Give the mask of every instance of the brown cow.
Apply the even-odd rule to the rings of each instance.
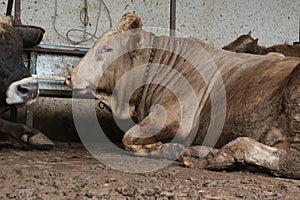
[[[138,155],[146,155],[168,158],[176,158],[183,153],[186,147],[190,146],[183,157],[185,165],[190,165],[188,156],[204,157],[207,161],[204,168],[213,169],[225,169],[243,163],[254,164],[268,169],[276,175],[300,179],[300,58],[267,57],[245,54],[238,54],[211,47],[199,39],[161,36],[143,30],[141,19],[134,14],[128,13],[122,17],[119,24],[103,34],[71,73],[66,77],[66,83],[75,91],[82,93],[90,92],[98,99],[104,102],[117,118],[126,119],[133,118],[136,123],[125,134],[122,141],[125,149]],[[210,148],[214,146],[220,150]]]
[[[248,53],[261,55],[265,55],[266,53],[265,51],[266,47],[258,45],[258,39],[256,39],[252,38],[251,34],[251,30],[248,34],[242,35],[240,36],[235,40],[229,44],[223,47],[222,49],[239,53]]]
[[[222,48],[225,50],[231,51],[239,53],[248,53],[261,55],[278,56],[283,56],[300,57],[300,45],[296,45],[282,44],[274,45],[270,47],[267,47],[258,45],[258,39],[255,39],[251,37],[251,32],[247,33],[249,34],[239,36],[236,40],[225,46]]]

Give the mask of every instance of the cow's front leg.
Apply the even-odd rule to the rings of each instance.
[[[177,133],[179,129],[179,125],[177,121],[171,118],[167,113],[163,113],[158,110],[154,109],[150,114],[139,123],[134,126],[126,132],[124,136],[122,141],[125,149],[138,155],[169,159],[176,159],[180,157],[183,153],[185,151],[185,147],[177,142],[178,143],[170,143]]]
[[[26,125],[18,123],[13,123],[0,118],[0,131],[5,134],[11,136],[19,141],[21,141],[27,143],[33,147],[33,148],[40,149],[50,149],[54,147],[54,143],[43,134],[39,131]]]

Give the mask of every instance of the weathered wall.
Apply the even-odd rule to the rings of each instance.
[[[217,47],[221,47],[235,39],[239,35],[252,31],[254,37],[258,37],[261,45],[269,45],[286,42],[290,43],[298,41],[299,22],[300,12],[300,4],[299,0],[254,0],[250,1],[222,0],[177,0],[177,30],[187,35],[198,37],[212,45]],[[84,30],[84,26],[80,19],[83,19],[82,9],[84,6],[84,0],[28,0],[22,2],[21,20],[24,25],[33,25],[43,27],[46,31],[42,44],[70,46],[74,45],[57,34],[57,32],[65,37],[67,32],[72,29],[77,29]],[[108,0],[88,0],[88,14],[89,18],[86,31],[97,36],[110,27],[110,22],[114,25],[125,12],[134,11],[141,17],[146,26],[169,28],[170,17],[169,16],[169,1],[155,0],[120,0],[116,1]],[[72,107],[70,99],[45,98],[41,98],[36,108],[34,116],[34,126],[44,132],[52,138],[61,139],[71,139],[73,140],[77,138],[76,132],[72,118]],[[37,73],[40,75],[47,75],[64,76],[80,59],[63,56],[54,57],[50,56],[40,55],[37,64]],[[76,41],[82,40],[83,34],[81,31],[70,32],[70,38]],[[86,42],[76,44],[76,46],[88,47],[91,47],[95,40],[93,39]],[[0,13],[5,14],[7,1],[0,1]],[[111,22],[107,11],[104,8],[104,1],[111,17]],[[20,109],[20,114],[24,113],[24,109]],[[117,131],[112,131],[112,134],[118,134]],[[97,24],[98,12],[99,14],[99,21]],[[85,35],[88,39],[91,36]],[[54,28],[55,23],[56,31]]]
[[[220,47],[235,39],[238,35],[249,32],[251,30],[254,36],[260,38],[260,44],[269,45],[285,42],[291,43],[298,40],[300,9],[300,4],[298,0],[256,0],[248,1],[244,0],[240,1],[232,0],[177,0],[177,30],[186,34],[196,36],[215,46]],[[83,25],[80,20],[80,12],[84,5],[84,0],[28,0],[22,2],[22,11],[21,16],[23,24],[29,24],[43,27],[47,31],[41,44],[62,45],[72,45],[57,35],[53,28],[55,12],[55,7],[57,7],[56,28],[59,33],[65,36],[68,30],[73,29],[79,29],[83,30]],[[116,24],[123,13],[131,11],[135,11],[143,19],[145,26],[151,26],[169,28],[169,1],[153,0],[120,0],[116,1],[108,0],[104,0],[110,14],[112,24]],[[100,9],[99,25],[95,35],[98,36],[110,26],[110,21],[103,4],[100,0],[88,0],[88,6],[89,24],[87,28],[87,32],[94,33],[96,28],[98,13]],[[70,37],[77,41],[82,39],[82,32],[71,32]],[[7,1],[0,1],[0,13],[5,14]],[[93,44],[93,40],[79,45],[89,47]]]
[[[299,40],[299,32],[300,4],[299,0],[251,0],[253,1],[242,0],[238,1],[234,0],[196,0],[192,1],[178,0],[177,19],[178,30],[188,35],[196,36],[216,47],[222,47],[235,39],[241,34],[245,34],[251,31],[253,36],[259,39],[259,44],[268,46],[285,42],[292,43]]]

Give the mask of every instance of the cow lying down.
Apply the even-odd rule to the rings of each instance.
[[[268,47],[258,45],[258,38],[256,39],[252,38],[251,33],[250,31],[248,34],[242,35],[240,36],[235,40],[229,44],[223,47],[224,50],[233,51],[233,52],[242,53],[248,53],[260,55],[277,56],[283,56],[300,57],[300,45],[298,44],[293,45],[287,44],[281,44],[275,45]]]
[[[13,28],[8,18],[0,15],[0,116],[14,106],[30,104],[36,100],[38,96],[38,85],[37,80],[31,77],[22,60],[22,51],[23,47],[22,40],[18,34]],[[39,131],[23,124],[13,123],[5,120],[0,117],[0,132],[5,134],[11,136],[18,141],[26,145],[39,149],[48,149],[53,147],[55,144]]]
[[[256,165],[268,169],[276,175],[300,179],[300,58],[269,57],[246,54],[239,54],[211,47],[198,39],[161,36],[143,30],[140,18],[134,14],[127,13],[121,19],[118,25],[103,34],[76,67],[66,78],[66,83],[75,91],[82,93],[91,92],[96,98],[105,103],[115,116],[122,119],[131,118],[137,123],[124,134],[122,141],[125,149],[138,155],[159,157],[170,159],[179,157],[186,166],[196,166],[200,159],[206,162],[199,162],[207,169],[223,170],[244,164]]]

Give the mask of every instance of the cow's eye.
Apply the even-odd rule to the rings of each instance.
[[[112,48],[109,46],[104,46],[102,50],[102,53],[104,53],[112,51]]]

